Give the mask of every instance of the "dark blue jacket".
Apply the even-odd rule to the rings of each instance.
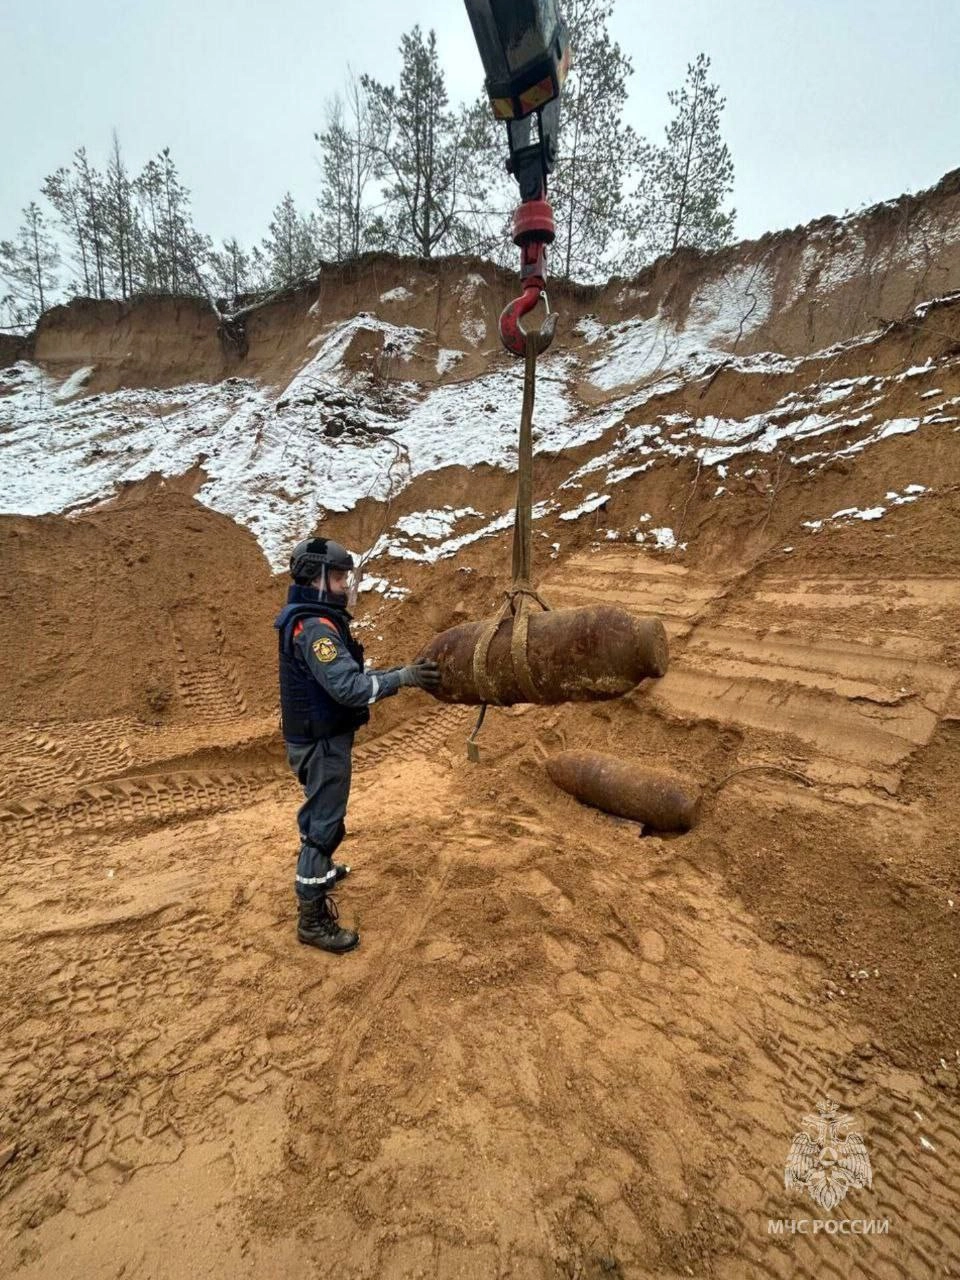
[[[369,721],[369,705],[396,692],[400,686],[397,667],[384,671],[364,671],[363,647],[350,635],[350,613],[320,600],[318,590],[294,584],[289,588],[287,604],[273,623],[278,631],[279,679],[283,738],[290,743],[307,743],[350,731]]]

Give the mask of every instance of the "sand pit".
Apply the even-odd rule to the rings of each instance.
[[[785,369],[709,372],[630,409],[607,432],[538,460],[538,484],[559,503],[536,524],[538,580],[555,605],[607,604],[665,620],[672,653],[667,675],[607,704],[491,709],[472,765],[463,751],[474,713],[408,693],[382,705],[358,743],[341,909],[361,929],[361,948],[339,961],[295,944],[292,888],[298,796],[277,736],[272,617],[284,594],[252,532],[199,502],[203,475],[135,480],[108,503],[65,514],[3,516],[0,777],[0,959],[6,979],[0,1024],[0,1273],[20,1277],[462,1277],[932,1277],[960,1268],[960,941],[960,693],[960,499],[954,486],[960,442],[947,402],[960,393],[960,310],[945,305],[931,322]],[[364,594],[359,632],[379,665],[407,660],[433,632],[495,610],[509,553],[507,523],[445,555],[437,549],[510,503],[510,475],[490,465],[418,473],[388,513],[372,499],[328,521],[346,542],[395,526],[422,555],[382,555],[368,566],[399,590]],[[707,799],[690,833],[661,837],[582,805],[549,782],[542,757],[565,748],[605,752],[702,780]],[[833,1217],[890,1225],[866,1236],[770,1232],[773,1223],[827,1216],[783,1184],[793,1134],[825,1098],[852,1115],[872,1161],[873,1186],[851,1190]],[[737,436],[721,423],[783,425],[783,403],[855,379],[854,427],[827,425],[824,438]],[[581,469],[606,452],[639,469],[600,506],[564,520],[597,487]],[[719,465],[681,453],[694,431],[737,451]],[[675,452],[628,456],[640,429],[662,419],[658,439]],[[467,481],[473,515],[445,519]],[[110,410],[108,389],[73,420]],[[714,797],[710,784],[743,769]]]

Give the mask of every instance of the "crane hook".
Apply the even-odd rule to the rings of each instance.
[[[550,345],[555,335],[557,323],[557,313],[549,311],[549,303],[542,279],[532,278],[528,282],[521,295],[506,306],[500,315],[498,328],[501,340],[506,349],[517,356],[525,355],[527,339],[532,336],[536,338],[538,354],[543,353]],[[522,318],[536,307],[542,295],[546,313],[538,334],[529,334],[522,324]]]

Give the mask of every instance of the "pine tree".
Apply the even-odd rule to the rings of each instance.
[[[253,290],[250,255],[243,249],[234,237],[223,242],[222,249],[212,251],[210,255],[210,265],[215,293],[226,302],[228,310],[238,306],[242,297]]]
[[[112,147],[103,185],[106,210],[106,234],[109,277],[113,296],[119,295],[123,300],[134,292],[134,267],[140,235],[137,212],[133,194],[133,183],[129,177],[123,160],[118,137],[114,130],[112,141]]]
[[[366,203],[367,190],[373,179],[375,166],[374,120],[367,94],[357,76],[351,71],[348,77],[345,100],[345,128],[348,139],[352,169],[350,188],[352,199],[349,217],[350,248],[352,256],[357,257],[363,249],[369,213]]]
[[[3,300],[16,316],[16,323],[34,323],[45,310],[57,285],[57,279],[54,273],[59,261],[58,252],[45,226],[42,212],[34,201],[23,210],[24,221],[15,240],[0,242],[0,274],[6,281],[10,291]]]
[[[607,24],[613,10],[613,0],[570,0],[564,10],[571,41],[571,68],[561,97],[559,152],[555,172],[551,179],[549,196],[559,228],[551,261],[552,270],[564,277],[589,278],[607,274],[627,228],[627,206],[624,197],[640,158],[641,143],[632,127],[623,123],[628,81],[633,72],[632,63],[609,34]]]
[[[210,251],[203,238],[193,229],[188,190],[182,184],[168,146],[162,150],[158,158],[161,174],[161,201],[160,233],[169,270],[169,292],[176,294],[206,291],[200,276],[200,264]]]
[[[53,208],[71,251],[75,266],[80,274],[69,282],[69,289],[88,297],[93,293],[87,226],[80,195],[71,170],[61,167],[45,178],[41,191]]]
[[[460,197],[457,217],[451,229],[450,250],[491,259],[514,266],[517,251],[512,239],[512,215],[517,203],[518,186],[506,167],[506,149],[502,123],[493,118],[488,98],[484,94],[461,109],[459,120]]]
[[[342,100],[337,96],[328,106],[324,130],[315,136],[321,147],[321,194],[319,200],[319,234],[324,257],[335,262],[342,262],[351,255],[352,245],[350,226],[354,204],[352,179],[353,169],[350,139],[345,126]]]
[[[143,230],[140,258],[141,286],[144,292],[206,295],[207,287],[200,270],[212,251],[209,240],[193,228],[188,190],[182,185],[169,146],[147,163],[133,185],[141,207]]]
[[[90,164],[85,147],[80,147],[75,154],[73,166],[73,180],[81,210],[81,216],[89,249],[91,294],[102,299],[107,297],[106,277],[107,271],[106,202],[102,175]]]
[[[365,75],[360,82],[370,98],[376,136],[377,177],[384,183],[385,213],[371,225],[371,237],[394,251],[413,253],[425,258],[456,244],[464,231],[461,203],[468,159],[467,114],[449,110],[444,77],[438,57],[434,30],[425,39],[418,25],[401,38],[402,67],[398,87],[386,86]]]
[[[367,93],[360,81],[351,74],[348,79],[345,100],[338,95],[328,106],[324,131],[314,135],[321,148],[321,195],[319,201],[319,234],[324,257],[337,262],[358,256],[364,246],[371,215],[365,198],[373,177],[375,165],[374,124]]]
[[[643,178],[634,232],[644,250],[655,255],[673,252],[683,246],[712,250],[731,241],[736,211],[722,207],[733,186],[734,165],[720,132],[720,118],[726,100],[719,96],[719,86],[708,81],[710,59],[702,52],[688,68],[684,87],[667,95],[676,113],[666,130],[666,144],[661,147],[647,146],[642,161]]]
[[[16,303],[13,293],[0,294],[0,331],[26,332],[33,327],[24,310]]]
[[[143,232],[141,240],[137,275],[139,290],[146,293],[166,292],[169,284],[169,274],[163,249],[163,238],[161,232],[161,213],[162,173],[159,165],[155,159],[150,159],[134,181],[133,187],[139,203]]]
[[[175,164],[168,147],[162,150],[158,159],[161,172],[161,204],[160,231],[164,255],[169,267],[169,288],[171,293],[177,294],[181,292],[185,265],[184,257],[186,228],[184,214],[187,194],[181,186]]]
[[[288,191],[273,212],[268,235],[254,251],[254,264],[264,286],[270,288],[282,288],[290,286],[315,273],[321,258],[317,223],[314,215],[303,216],[297,210],[291,195]]]

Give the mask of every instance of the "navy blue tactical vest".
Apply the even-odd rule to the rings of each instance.
[[[334,736],[365,724],[370,718],[369,708],[346,707],[336,702],[313,676],[300,648],[293,643],[296,624],[309,618],[322,618],[335,626],[341,640],[362,671],[364,667],[364,649],[352,636],[349,629],[350,615],[344,610],[320,601],[320,594],[315,588],[295,585],[289,587],[287,604],[273,623],[278,633],[279,676],[282,730],[285,741],[301,744]]]

